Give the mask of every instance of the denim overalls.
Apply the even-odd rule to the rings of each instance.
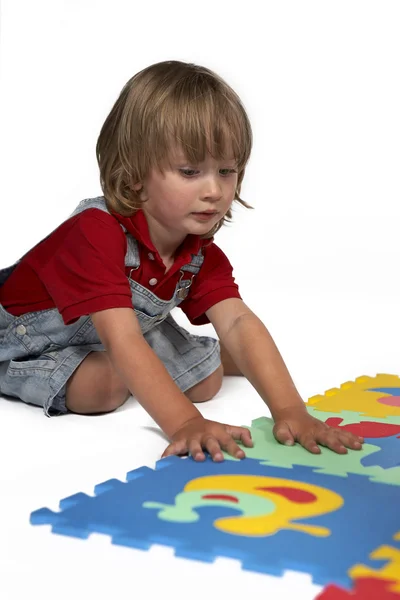
[[[43,407],[46,416],[68,412],[65,405],[66,383],[76,369],[91,351],[106,351],[89,316],[82,316],[73,324],[65,325],[60,313],[56,308],[27,313],[17,317],[7,312],[0,303],[0,394],[18,398],[25,402]],[[127,239],[127,251],[124,265],[131,267],[128,278],[132,294],[132,303],[145,339],[158,356],[181,391],[185,391],[213,373],[220,364],[219,341],[210,337],[192,335],[176,323],[170,314],[171,310],[179,304],[185,296],[194,276],[198,273],[203,261],[201,249],[197,255],[192,255],[192,262],[181,267],[181,277],[170,300],[162,300],[149,290],[131,279],[130,275],[140,264],[137,242],[121,223]],[[89,208],[97,208],[109,213],[103,196],[83,200],[69,218]],[[21,259],[13,265],[0,270],[0,286],[2,286]]]

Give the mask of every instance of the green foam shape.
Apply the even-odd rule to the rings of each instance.
[[[292,446],[286,446],[277,442],[273,434],[273,420],[265,416],[255,420],[250,429],[254,444],[252,448],[242,446],[248,458],[256,459],[263,465],[268,465],[291,469],[296,465],[308,466],[313,468],[314,472],[345,477],[350,473],[357,474],[368,477],[373,481],[400,486],[400,467],[385,469],[379,466],[363,466],[360,461],[367,456],[381,450],[378,446],[364,442],[362,450],[353,450],[349,449],[347,454],[341,455],[320,445],[321,454],[312,454],[297,443]],[[238,460],[229,455],[224,453],[225,458],[229,460]],[[336,417],[341,416],[336,413]]]
[[[385,418],[380,418],[369,416],[365,416],[361,413],[352,411],[343,411],[335,413],[318,410],[312,406],[306,405],[307,410],[310,415],[324,422],[329,418],[342,419],[340,426],[343,426],[361,422],[370,422],[387,423],[396,425],[400,425],[400,416],[389,416]],[[261,417],[252,421],[252,427],[263,427],[265,417]]]

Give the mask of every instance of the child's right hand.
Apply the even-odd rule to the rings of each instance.
[[[246,453],[238,446],[235,440],[240,440],[246,447],[252,447],[253,444],[250,431],[243,427],[231,426],[208,420],[200,416],[192,419],[179,429],[171,438],[172,442],[163,453],[162,458],[171,455],[180,455],[188,453],[197,461],[202,461],[206,459],[203,450],[207,450],[214,461],[223,461],[224,459],[221,449],[227,452],[235,458],[244,458]]]

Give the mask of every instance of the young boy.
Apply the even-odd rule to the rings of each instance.
[[[204,449],[217,461],[223,460],[222,449],[241,459],[245,454],[236,441],[252,446],[249,430],[205,420],[193,403],[209,400],[220,390],[223,374],[243,374],[251,382],[269,408],[275,421],[274,434],[279,443],[292,444],[297,440],[311,452],[320,452],[319,443],[339,453],[361,448],[362,438],[330,427],[310,416],[266,327],[242,300],[228,259],[213,241],[216,232],[230,216],[233,200],[248,206],[239,195],[252,144],[251,126],[239,98],[225,82],[209,69],[172,60],[149,66],[127,82],[103,126],[96,146],[103,196],[82,201],[70,217],[15,264],[0,272],[0,392],[43,407],[46,415],[70,411],[83,414],[113,411],[133,394],[171,440],[163,455],[189,453],[197,460],[205,460]],[[192,324],[212,323],[220,340],[190,334],[176,323],[170,313],[179,304]]]

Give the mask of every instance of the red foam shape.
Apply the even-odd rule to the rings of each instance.
[[[400,425],[385,423],[363,421],[359,423],[350,424],[342,426],[340,424],[343,419],[339,418],[331,417],[327,419],[326,424],[330,426],[339,428],[365,438],[379,438],[390,437],[400,433]]]
[[[255,490],[265,491],[269,491],[283,496],[292,502],[299,503],[299,504],[306,503],[310,503],[314,502],[318,499],[315,495],[308,491],[289,487],[268,486],[266,487],[256,487]]]
[[[400,397],[398,396],[385,396],[378,399],[377,398],[377,402],[383,404],[396,407],[400,407]]]
[[[209,500],[207,499],[214,500],[219,500],[228,501],[232,502],[237,503],[239,502],[238,498],[234,496],[222,494],[206,494],[208,495],[203,495],[202,498],[204,500]]]
[[[375,578],[357,578],[355,581],[355,587],[350,591],[344,590],[335,585],[328,585],[314,600],[400,600],[400,594],[387,589],[395,582],[391,580],[387,580]]]

